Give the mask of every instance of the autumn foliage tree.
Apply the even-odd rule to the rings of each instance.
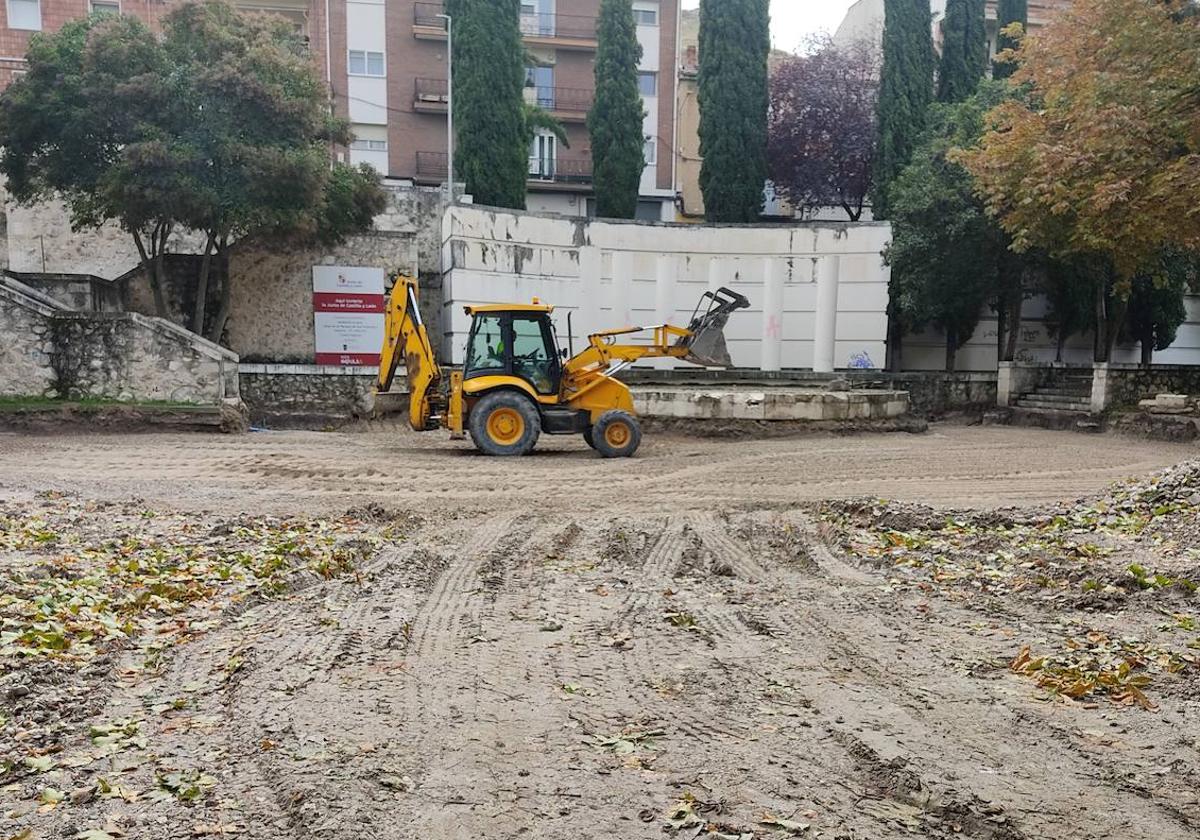
[[[810,54],[789,59],[776,68],[771,80],[771,104],[768,126],[768,160],[770,176],[776,188],[796,209],[807,211],[822,207],[841,207],[851,222],[860,220],[870,191],[875,145],[875,113],[878,94],[878,56],[872,44],[861,42],[839,50],[830,39],[823,39]]]
[[[1031,100],[1004,102],[989,115],[991,127],[978,148],[963,153],[960,159],[976,179],[988,209],[1013,237],[1015,250],[1040,249],[1059,258],[1091,258],[1107,277],[1094,284],[1093,305],[1097,327],[1096,361],[1109,361],[1128,309],[1134,278],[1169,248],[1196,249],[1200,244],[1200,23],[1186,0],[1076,0],[1037,35],[1022,42],[1012,82],[1029,87]]]

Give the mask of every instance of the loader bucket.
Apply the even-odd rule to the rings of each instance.
[[[680,344],[686,347],[688,351],[685,360],[701,366],[712,367],[732,367],[732,360],[727,347],[724,330],[730,316],[735,310],[749,307],[749,301],[743,296],[726,288],[722,288],[715,292],[707,292],[701,299],[688,328],[691,336],[681,339]]]

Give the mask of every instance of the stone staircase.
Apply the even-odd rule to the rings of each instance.
[[[1015,402],[1015,407],[1028,410],[1041,411],[1054,411],[1087,414],[1091,414],[1092,375],[1090,371],[1077,373],[1064,373],[1029,392],[1021,395]]]

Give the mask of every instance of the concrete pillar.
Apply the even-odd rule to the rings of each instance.
[[[783,299],[783,274],[776,260],[765,257],[762,262],[763,282],[761,356],[760,366],[763,371],[781,371],[782,351]]]
[[[839,286],[840,258],[836,256],[822,258],[818,264],[816,306],[814,336],[814,347],[813,370],[818,373],[832,373],[835,369],[836,328]]]
[[[659,255],[657,259],[656,272],[656,324],[666,324],[674,321],[676,280],[678,269],[678,262],[676,257],[672,255]],[[659,369],[670,369],[676,366],[674,360],[667,358],[655,360],[655,367]]]
[[[579,257],[580,277],[576,314],[572,321],[574,340],[574,347],[577,353],[585,346],[588,335],[602,328],[601,302],[602,255],[599,248],[592,246],[580,247]],[[560,340],[564,337],[560,331]],[[560,325],[560,329],[566,325]]]
[[[728,263],[723,259],[718,257],[714,257],[709,261],[708,272],[708,290],[714,292],[723,286],[729,286],[732,281],[732,277],[728,275]]]
[[[633,253],[626,251],[613,251],[612,256],[612,282],[611,286],[612,302],[612,321],[606,328],[615,329],[637,325],[633,323],[632,309],[633,263]]]
[[[1110,400],[1109,363],[1094,363],[1091,399],[1091,414],[1101,414],[1106,411],[1109,406]]]
[[[1004,408],[1011,406],[1019,394],[1015,389],[1015,373],[1013,363],[1009,362],[999,362],[997,376],[997,406]]]

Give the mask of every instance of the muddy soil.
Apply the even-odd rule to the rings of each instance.
[[[223,836],[300,839],[778,837],[1193,838],[1200,834],[1200,686],[1190,665],[1156,671],[1144,706],[1115,691],[1070,701],[1010,666],[1024,648],[1056,649],[1088,633],[1170,636],[1185,657],[1200,605],[1182,577],[1199,565],[1200,469],[1137,496],[1130,514],[1078,514],[1064,500],[1105,494],[1108,483],[1195,457],[1195,448],[1019,429],[935,429],[929,435],[722,442],[656,437],[633,462],[601,462],[574,441],[552,441],[536,456],[516,462],[480,458],[451,445],[391,434],[0,438],[0,491],[11,548],[0,556],[28,585],[79,582],[80,550],[63,577],[63,548],[36,545],[41,530],[77,531],[109,553],[156,538],[193,539],[216,557],[238,556],[266,511],[306,519],[299,533],[334,534],[357,553],[327,575],[296,574],[271,593],[211,585],[186,615],[199,623],[147,667],[144,639],[115,639],[74,671],[53,668],[54,656],[0,655],[0,741],[11,754],[0,775],[0,839]],[[997,584],[1017,527],[1037,528],[1060,589]],[[948,579],[938,552],[954,550],[987,559]],[[960,519],[964,542],[942,549],[946,522]],[[825,500],[865,496],[898,504],[820,505]],[[1104,557],[1098,572],[1056,565]],[[1121,574],[1132,563],[1147,571],[1133,586]],[[1155,587],[1159,559],[1173,583]],[[56,702],[90,693],[61,715]]]

